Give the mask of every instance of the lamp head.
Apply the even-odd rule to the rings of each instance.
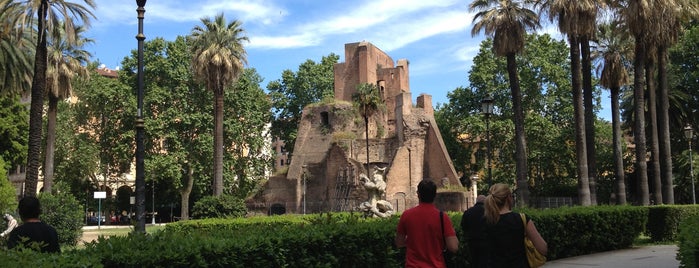
[[[482,110],[482,114],[486,115],[490,115],[493,114],[493,99],[491,95],[489,94],[488,93],[482,101],[481,100]]]
[[[146,3],[146,0],[136,0],[138,7],[144,7]]]
[[[687,124],[683,129],[685,137],[688,139],[692,139],[693,137],[693,129],[691,125],[689,124]]]

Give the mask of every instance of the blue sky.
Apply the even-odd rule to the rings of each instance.
[[[282,71],[288,69],[295,71],[299,65],[308,59],[319,61],[324,56],[334,53],[340,56],[340,62],[344,62],[344,44],[365,41],[372,42],[395,60],[406,59],[410,61],[410,88],[414,98],[423,93],[432,95],[434,105],[447,103],[447,93],[460,86],[468,86],[467,74],[483,36],[471,37],[473,14],[467,10],[470,2],[461,0],[363,0],[341,1],[291,0],[149,0],[145,7],[144,32],[147,41],[159,37],[172,41],[179,35],[188,35],[193,27],[201,24],[200,19],[223,13],[229,22],[235,19],[240,20],[250,41],[246,46],[249,67],[255,68],[264,79],[263,89],[269,81],[280,79]],[[97,0],[96,19],[86,36],[94,39],[95,43],[86,47],[94,58],[112,69],[117,68],[124,57],[137,47],[137,22],[136,1],[121,0],[117,1]],[[606,109],[599,115],[608,118]],[[603,104],[608,103],[608,97],[602,97]]]

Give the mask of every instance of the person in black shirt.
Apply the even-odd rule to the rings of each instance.
[[[8,243],[8,248],[23,247],[38,250],[41,252],[49,252],[60,253],[60,247],[58,241],[58,236],[56,230],[51,226],[39,220],[39,215],[41,212],[40,202],[36,197],[28,196],[20,199],[18,206],[19,213],[23,223],[12,231],[9,236]]]
[[[526,223],[526,228],[520,214],[511,211],[514,203],[514,197],[512,192],[507,184],[498,183],[490,187],[488,195],[484,203],[485,211],[485,227],[486,239],[489,244],[489,267],[496,268],[529,268],[524,246],[524,236],[526,235],[533,243],[538,252],[544,255],[547,253],[547,243],[540,235],[533,222],[529,217],[525,215]]]
[[[485,238],[484,229],[485,222],[484,213],[484,201],[486,197],[483,194],[476,197],[476,204],[464,212],[461,222],[464,238],[468,247],[470,256],[469,260],[472,267],[480,268],[481,267],[486,267],[487,253],[486,246],[484,243]]]

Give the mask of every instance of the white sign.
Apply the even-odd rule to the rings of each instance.
[[[94,198],[97,199],[105,199],[106,197],[106,191],[97,191],[95,192],[94,193]]]

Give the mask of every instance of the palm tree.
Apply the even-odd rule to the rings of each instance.
[[[364,119],[365,127],[366,155],[366,171],[367,176],[371,176],[369,168],[369,152],[368,119],[378,111],[386,108],[382,101],[376,85],[364,83],[357,86],[357,92],[352,97],[355,106]]]
[[[55,143],[56,135],[56,122],[58,101],[72,96],[72,80],[75,75],[88,76],[87,69],[82,65],[89,61],[90,53],[82,49],[83,45],[94,42],[94,40],[82,37],[86,29],[81,26],[76,27],[72,38],[67,38],[64,28],[61,24],[59,27],[53,28],[50,36],[48,52],[47,85],[48,106],[46,144],[44,168],[44,184],[43,191],[50,193],[52,189],[53,180]],[[76,42],[71,44],[66,41],[73,38]]]
[[[626,63],[633,55],[631,51],[632,43],[630,43],[625,31],[622,31],[618,21],[612,21],[611,23],[600,25],[596,43],[598,44],[593,52],[594,58],[601,60],[600,69],[601,67],[600,84],[610,90],[613,133],[613,144],[614,166],[617,189],[616,195],[618,204],[622,205],[626,204],[626,195],[625,172],[623,162],[622,141],[619,100],[621,87],[627,84],[629,79],[626,67]]]
[[[21,31],[17,26],[22,24],[21,19],[24,9],[20,4],[11,0],[0,0],[0,20],[2,23],[0,27],[0,93],[26,92],[30,88],[32,72],[32,59],[30,56],[34,49],[33,45],[30,38],[30,31]]]
[[[473,19],[475,23],[471,32],[473,37],[482,31],[488,36],[493,37],[493,51],[497,56],[506,56],[509,81],[513,104],[513,121],[515,126],[516,152],[515,150],[517,188],[521,195],[524,203],[528,204],[529,200],[527,156],[526,141],[524,126],[524,116],[522,106],[522,97],[517,70],[516,54],[521,53],[524,47],[525,37],[527,30],[534,30],[541,27],[537,14],[527,7],[533,2],[529,0],[474,0],[469,7],[471,11],[478,11]]]
[[[214,160],[213,195],[220,196],[223,192],[223,106],[224,90],[233,84],[241,73],[247,61],[246,52],[242,45],[243,41],[248,41],[248,37],[243,35],[244,31],[241,21],[235,20],[228,24],[222,12],[212,20],[208,18],[201,18],[202,26],[195,26],[190,36],[191,46],[193,56],[192,63],[196,79],[204,83],[206,87],[214,93]]]
[[[674,188],[670,140],[669,95],[667,76],[668,48],[677,42],[679,33],[682,33],[682,22],[691,17],[696,17],[699,12],[696,1],[680,0],[665,0],[661,1],[655,1],[654,15],[656,23],[653,26],[661,27],[652,31],[658,36],[654,39],[657,52],[657,61],[659,100],[659,114],[657,115],[659,148],[660,168],[661,176],[663,180],[663,202],[667,204],[674,204]]]
[[[636,1],[629,1],[627,6],[623,8],[621,13],[623,18],[635,40],[634,59],[634,91],[633,95],[634,117],[634,125],[635,161],[635,167],[634,171],[638,185],[637,190],[638,202],[642,205],[650,205],[646,158],[645,108],[644,83],[644,70],[649,36],[652,25],[651,21],[652,7],[650,2],[654,0],[638,0]]]
[[[25,196],[35,196],[38,182],[38,171],[40,163],[40,152],[42,136],[42,117],[44,96],[46,87],[47,55],[47,36],[48,30],[57,27],[62,20],[69,44],[76,41],[71,39],[75,28],[73,15],[87,27],[89,27],[90,17],[94,18],[92,12],[82,5],[63,0],[24,0],[21,4],[25,7],[24,20],[24,26],[28,27],[36,20],[37,36],[33,78],[31,88],[30,123],[29,130],[28,155],[25,184]],[[95,8],[94,0],[82,0],[91,8]]]
[[[574,107],[576,154],[580,203],[584,206],[596,203],[594,176],[595,170],[590,170],[589,162],[590,156],[594,162],[595,156],[590,154],[589,149],[594,155],[594,149],[590,149],[589,140],[593,140],[591,146],[594,146],[594,116],[590,107],[590,117],[592,117],[591,126],[587,127],[585,98],[583,93],[589,94],[590,106],[592,97],[591,90],[591,80],[585,72],[590,73],[589,41],[590,37],[594,36],[597,5],[594,0],[567,1],[563,0],[541,0],[536,3],[540,6],[540,13],[546,13],[551,21],[557,21],[560,32],[567,35],[570,47],[571,70],[572,74],[571,79]],[[590,92],[583,92],[581,82],[590,88]],[[581,62],[581,45],[585,52],[583,56],[585,69]],[[586,129],[591,128],[591,133]]]

